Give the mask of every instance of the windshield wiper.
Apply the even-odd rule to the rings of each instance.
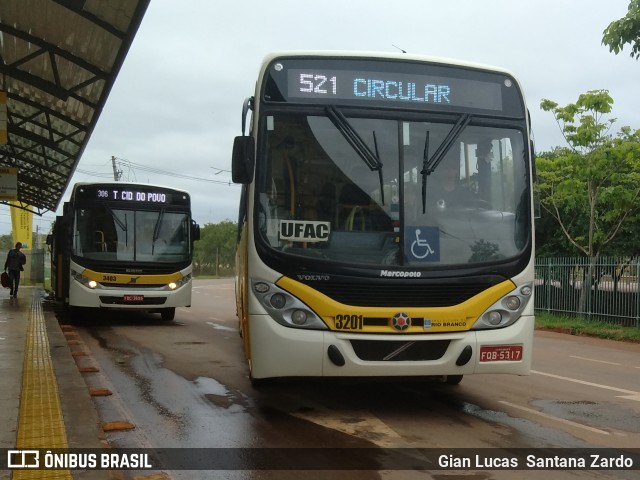
[[[152,240],[152,254],[154,253],[155,245],[155,243],[159,236],[160,227],[162,222],[162,219],[164,215],[164,209],[161,209],[157,220],[155,224],[154,229]]]
[[[354,150],[360,157],[371,171],[377,170],[380,184],[380,192],[382,205],[384,205],[384,196],[382,162],[380,161],[376,135],[374,130],[373,135],[375,154],[349,122],[347,118],[333,105],[329,105],[325,109],[330,120]]]
[[[128,246],[128,231],[126,222],[127,218],[125,213],[125,223],[124,223],[116,216],[114,211],[107,205],[105,205],[106,210],[107,210],[120,229],[125,232],[125,246]]]
[[[464,113],[458,120],[438,147],[432,157],[429,159],[429,136],[430,132],[427,129],[425,140],[425,145],[423,155],[423,167],[421,171],[422,179],[422,199],[423,215],[426,211],[426,192],[427,176],[434,172],[455,141],[471,121],[471,115]]]
[[[427,129],[425,140],[425,144],[423,154],[423,167],[421,171],[422,177],[422,183],[421,196],[422,199],[423,215],[426,211],[426,198],[427,176],[431,173],[429,170],[429,141],[430,133]]]

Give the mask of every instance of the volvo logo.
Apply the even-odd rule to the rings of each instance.
[[[395,329],[401,331],[405,330],[411,326],[411,319],[409,315],[403,312],[397,312],[392,318],[392,324]]]
[[[302,281],[328,281],[332,278],[328,275],[308,274],[296,274],[297,278]]]

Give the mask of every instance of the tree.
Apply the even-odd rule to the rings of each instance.
[[[566,236],[558,226],[558,222],[555,217],[551,215],[540,205],[542,211],[538,212],[538,216],[535,220],[536,240],[536,256],[545,257],[568,257],[582,254],[569,241]],[[560,156],[566,154],[566,149],[558,147],[548,152],[539,153],[536,159],[536,167],[539,172],[545,172],[551,168],[544,164],[555,161]],[[570,216],[567,211],[561,213],[562,218],[567,218]],[[537,184],[538,188],[541,185],[539,176]]]
[[[0,252],[9,252],[7,251],[14,247],[13,246],[12,239],[12,235],[8,234],[4,234],[6,235],[0,235]]]
[[[611,113],[613,101],[606,90],[596,90],[580,95],[576,103],[561,108],[555,102],[545,99],[540,103],[543,110],[552,112],[568,144],[568,148],[556,149],[553,154],[542,158],[537,162],[538,180],[537,188],[541,198],[541,206],[555,218],[566,237],[573,246],[589,258],[589,264],[581,270],[581,278],[573,278],[574,285],[582,285],[578,312],[586,312],[591,298],[592,282],[597,279],[594,260],[619,237],[620,233],[630,226],[638,213],[640,201],[640,130],[634,132],[628,127],[623,127],[616,139],[607,134],[615,120],[605,120],[604,115]]]
[[[610,51],[618,54],[626,44],[631,44],[631,51],[630,56],[640,60],[640,0],[630,0],[627,14],[619,20],[611,22],[603,32],[602,43],[608,46]]]
[[[228,274],[232,272],[235,267],[235,250],[237,230],[236,223],[226,220],[216,224],[206,224],[201,229],[201,236],[199,241],[195,243],[194,252],[194,266],[195,274],[209,274],[213,275]]]
[[[634,132],[628,127],[622,128],[616,139],[607,134],[615,119],[605,120],[605,115],[611,113],[613,101],[606,90],[597,90],[581,94],[576,103],[561,107],[551,100],[543,99],[540,106],[543,110],[552,112],[569,146],[555,150],[552,155],[544,155],[537,161],[538,185],[542,209],[553,216],[570,243],[585,256],[593,258],[599,256],[634,218],[640,208],[640,130]]]

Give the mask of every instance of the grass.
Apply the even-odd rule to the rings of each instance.
[[[580,336],[589,336],[613,340],[640,343],[640,328],[631,326],[623,326],[599,321],[553,315],[548,313],[536,311],[536,329],[545,330],[551,330]]]

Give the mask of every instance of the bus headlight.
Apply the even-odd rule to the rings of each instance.
[[[305,324],[307,320],[307,313],[303,310],[295,310],[292,314],[291,316],[292,322],[296,325],[300,326]]]
[[[273,308],[279,310],[283,308],[286,304],[286,300],[285,296],[281,293],[276,293],[270,296],[270,303]]]
[[[317,329],[328,330],[327,326],[321,318],[299,299],[273,283],[261,280],[253,280],[252,278],[251,283],[252,292],[271,317],[280,324],[289,327],[311,329]]]
[[[490,324],[493,325],[498,325],[501,323],[502,319],[502,314],[498,311],[492,311],[487,315],[487,319]]]
[[[88,288],[95,289],[102,286],[99,283],[85,276],[80,272],[78,272],[72,269],[71,274],[74,280]]]
[[[191,274],[187,274],[177,281],[168,283],[165,287],[165,289],[170,290],[175,290],[179,288],[188,283],[191,279]]]
[[[519,297],[515,296],[510,296],[505,299],[504,304],[508,309],[514,311],[519,309],[521,303]]]
[[[512,324],[519,319],[524,309],[532,297],[533,289],[531,284],[525,284],[500,299],[487,309],[473,325],[472,330],[499,328],[505,327]]]

